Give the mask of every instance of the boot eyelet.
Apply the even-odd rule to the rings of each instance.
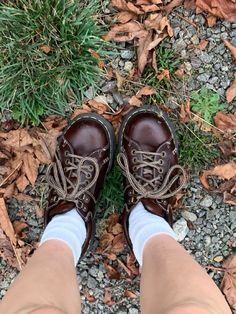
[[[86,177],[87,179],[91,179],[92,176],[91,173],[86,173]]]
[[[84,182],[85,185],[88,185],[89,183],[88,179],[87,181],[86,179]]]
[[[70,152],[67,150],[66,150],[64,154],[65,154],[66,157],[68,157]]]
[[[133,169],[135,172],[137,170],[137,166],[134,166]]]
[[[69,165],[69,160],[67,158],[65,161],[65,165],[69,166],[67,165]]]
[[[163,158],[166,157],[166,153],[167,152],[163,151],[162,150],[161,155]]]
[[[164,162],[161,158],[159,161],[160,166],[161,165],[165,164],[164,163]]]
[[[88,169],[91,171],[95,170],[94,169],[94,166],[90,165],[89,165]]]
[[[163,169],[161,168],[159,168],[159,173],[163,173]]]
[[[136,152],[133,148],[131,151],[131,155],[135,155]]]
[[[137,158],[135,156],[133,159],[132,157],[132,162],[135,163],[137,162]]]

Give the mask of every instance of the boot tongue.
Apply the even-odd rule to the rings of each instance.
[[[61,201],[60,203],[55,206],[55,207],[50,210],[50,219],[52,219],[55,215],[65,213],[71,210],[76,207],[74,203],[72,202]]]
[[[148,210],[150,212],[163,218],[166,216],[166,212],[164,208],[159,204],[158,204],[151,199],[144,198],[140,200],[147,211]]]

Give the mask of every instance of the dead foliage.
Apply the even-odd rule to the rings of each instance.
[[[222,268],[224,271],[224,276],[221,285],[222,292],[223,292],[231,308],[233,314],[236,314],[236,255],[234,252],[234,254],[227,258],[227,260],[223,263]]]
[[[236,5],[230,0],[196,0],[196,8],[197,8],[203,11],[207,12],[216,17],[222,18],[232,22],[235,22],[236,18]]]
[[[218,112],[214,117],[214,121],[216,126],[221,130],[227,134],[232,134],[236,132],[236,113],[232,114],[227,114],[223,112]]]

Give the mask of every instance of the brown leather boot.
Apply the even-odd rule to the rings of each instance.
[[[182,167],[178,165],[178,147],[176,138],[170,122],[166,114],[160,111],[155,107],[141,107],[133,110],[126,115],[119,131],[119,149],[118,162],[122,170],[125,177],[124,183],[125,191],[125,205],[122,218],[125,235],[128,243],[132,250],[132,246],[128,231],[128,222],[129,216],[132,210],[139,201],[142,201],[145,209],[154,214],[163,217],[172,225],[171,202],[174,196],[183,186],[186,182],[186,177],[185,172]]]
[[[97,114],[89,113],[87,114],[82,114],[76,118],[62,134],[59,139],[54,161],[48,168],[47,179],[50,188],[48,208],[45,212],[45,226],[56,215],[65,213],[76,207],[78,213],[83,219],[86,225],[87,231],[87,237],[82,249],[82,255],[85,253],[93,237],[95,230],[93,219],[94,215],[95,202],[101,189],[106,175],[112,166],[114,155],[114,132],[112,127],[109,122]]]

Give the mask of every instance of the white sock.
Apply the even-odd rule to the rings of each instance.
[[[76,209],[73,209],[64,214],[56,215],[49,223],[46,227],[41,239],[40,244],[41,246],[45,242],[49,240],[58,240],[62,241],[67,244],[72,251],[74,257],[75,267],[80,257],[83,244],[86,238],[86,227],[84,222],[80,215],[77,213]]]
[[[170,236],[176,239],[176,236],[173,230],[164,218],[158,216],[151,213],[146,210],[140,201],[132,211],[129,218],[129,234],[133,247],[133,251],[138,262],[142,267],[143,257],[143,250],[145,245],[150,238],[156,235],[165,234]]]

